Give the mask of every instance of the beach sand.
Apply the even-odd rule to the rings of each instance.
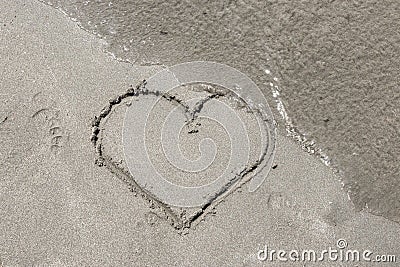
[[[400,147],[398,115],[400,111],[399,77],[400,53],[400,4],[398,0],[344,1],[319,0],[305,1],[277,0],[259,1],[195,1],[161,0],[149,2],[132,0],[126,1],[82,1],[42,0],[78,22],[84,29],[106,40],[108,51],[120,59],[141,65],[164,64],[169,66],[188,61],[205,60],[227,64],[245,73],[255,81],[271,104],[276,101],[275,117],[280,120],[280,127],[298,140],[300,144],[319,157],[338,172],[348,193],[358,210],[364,210],[400,223],[399,153]]]
[[[265,181],[257,191],[250,193],[245,185],[227,196],[188,229],[177,229],[166,216],[162,206],[139,193],[107,168],[96,163],[98,156],[91,140],[93,120],[109,101],[162,69],[162,66],[144,67],[118,61],[104,51],[105,42],[85,31],[57,10],[36,1],[1,1],[0,10],[1,75],[0,152],[2,162],[0,170],[0,261],[2,266],[256,266],[260,265],[283,266],[281,261],[262,263],[257,259],[257,252],[267,246],[272,249],[314,249],[320,251],[330,247],[335,248],[339,239],[346,240],[350,249],[370,250],[377,254],[400,255],[399,224],[354,208],[338,177],[315,157],[304,152],[296,142],[278,129],[274,166]],[[120,120],[111,125],[103,128],[109,154],[121,153],[119,145],[111,143],[121,127]],[[358,266],[339,262],[286,262],[286,266]],[[375,266],[396,266],[397,263],[379,264]]]

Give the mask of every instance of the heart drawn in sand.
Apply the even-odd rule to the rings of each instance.
[[[272,165],[275,146],[275,128],[272,114],[262,93],[247,76],[235,69],[222,64],[210,62],[188,62],[170,67],[156,74],[142,84],[113,100],[109,104],[93,122],[93,130],[92,141],[96,146],[99,164],[107,166],[112,172],[140,191],[143,196],[167,210],[177,228],[187,227],[236,189],[247,183],[250,192],[254,191],[262,184]],[[116,107],[128,99],[130,101],[124,117],[122,131],[122,143],[125,167],[120,167],[103,151],[99,134],[102,129],[102,123]],[[175,213],[177,209],[181,211],[193,211],[191,215],[180,216]]]

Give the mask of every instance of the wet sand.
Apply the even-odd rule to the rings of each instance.
[[[275,249],[325,249],[329,246],[335,247],[338,239],[345,239],[351,249],[369,249],[378,254],[400,254],[399,225],[391,221],[356,209],[344,191],[338,177],[315,157],[304,152],[293,139],[286,137],[285,131],[278,130],[274,167],[261,187],[256,192],[248,193],[246,185],[227,196],[190,228],[178,230],[172,225],[163,208],[144,197],[104,166],[100,168],[96,162],[97,156],[91,140],[93,120],[108,102],[160,70],[162,66],[144,67],[120,62],[104,52],[105,42],[84,31],[60,12],[36,1],[2,1],[0,6],[2,75],[1,84],[0,152],[2,163],[0,170],[0,258],[3,266],[238,266],[254,266],[258,264],[257,252],[266,245]],[[110,124],[104,128],[105,142],[113,142],[121,126],[110,120]],[[347,266],[343,263],[307,263],[307,266]],[[121,152],[116,145],[111,144],[109,153],[116,156]],[[303,266],[302,261],[287,266]],[[278,261],[267,266],[282,266]],[[394,262],[385,266],[397,266]]]

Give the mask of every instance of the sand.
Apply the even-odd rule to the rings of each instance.
[[[0,261],[2,266],[255,266],[259,265],[282,266],[280,262],[259,263],[256,253],[266,245],[274,249],[310,249],[323,250],[330,246],[335,247],[338,239],[345,239],[351,249],[370,249],[376,254],[400,255],[399,225],[389,220],[355,209],[337,176],[315,157],[304,152],[293,139],[286,137],[284,131],[278,129],[274,167],[261,187],[255,192],[248,192],[246,185],[227,195],[194,224],[185,229],[176,229],[161,205],[138,192],[104,166],[99,166],[95,147],[91,141],[93,120],[108,102],[163,68],[162,66],[144,67],[121,62],[104,52],[105,42],[83,30],[59,11],[35,1],[1,1],[0,15],[1,27],[1,100],[0,127],[1,139],[0,152],[2,163],[0,169]],[[119,132],[118,121],[110,127],[104,127],[105,140],[111,153],[120,153],[119,146],[112,143]],[[358,266],[335,262],[295,262],[287,266]],[[395,262],[385,266],[396,266]]]

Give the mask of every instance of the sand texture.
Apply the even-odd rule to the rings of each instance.
[[[173,220],[185,218],[197,210],[171,207],[151,198],[131,182],[136,178],[127,172],[121,147],[121,128],[125,110],[133,99],[129,97],[118,103],[98,126],[104,153],[117,168],[113,169],[100,161],[93,137],[93,123],[110,101],[137,87],[152,75],[161,70],[163,66],[141,66],[119,61],[105,52],[108,45],[101,39],[85,31],[58,10],[37,1],[0,1],[0,57],[1,61],[0,108],[0,266],[282,266],[281,262],[260,263],[256,253],[266,245],[274,249],[312,249],[321,250],[336,246],[337,239],[345,239],[351,249],[370,249],[376,254],[400,255],[400,226],[392,221],[398,218],[394,167],[396,155],[380,164],[387,164],[388,177],[382,176],[378,184],[360,182],[360,192],[370,192],[371,202],[370,210],[383,216],[376,216],[352,203],[339,178],[316,157],[305,152],[293,138],[287,137],[284,127],[278,128],[274,164],[267,178],[257,191],[249,193],[245,184],[214,202],[195,222],[182,227],[186,220]],[[286,266],[365,266],[325,261],[327,262],[288,262]],[[381,157],[387,152],[364,155],[360,152],[359,160],[364,164]],[[361,124],[375,125],[379,112],[375,112],[370,121],[363,121],[366,117],[351,116]],[[385,130],[387,138],[381,144],[392,143],[391,149],[395,149],[398,136],[392,136],[390,130]],[[340,135],[344,138],[352,134],[341,127],[338,133],[322,132],[325,138]],[[336,141],[330,143],[335,156],[347,160],[341,153]],[[361,173],[343,164],[351,173],[349,181],[356,181]],[[184,152],[194,145],[185,134],[182,148]],[[319,114],[320,105],[311,105],[302,111]],[[170,58],[195,60],[187,56],[179,58],[179,53],[170,52]],[[177,175],[169,178],[183,184],[190,182]],[[396,101],[395,97],[380,95],[376,99],[385,103],[387,98]],[[371,263],[366,266],[397,266],[395,262],[386,264]],[[381,174],[374,168],[365,179]],[[168,101],[160,105],[160,113],[168,106]],[[220,165],[225,160],[222,155],[215,163]],[[354,114],[354,110],[349,106],[346,114]],[[379,198],[381,192],[386,192],[387,198]],[[360,166],[355,156],[353,166]],[[156,126],[157,116],[150,120]],[[223,136],[222,130],[213,132]],[[302,98],[308,96],[297,91]],[[391,56],[392,62],[399,59]]]

